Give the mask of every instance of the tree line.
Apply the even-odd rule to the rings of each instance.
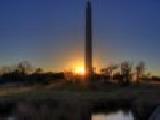
[[[64,74],[63,72],[59,73],[45,72],[44,71],[42,68],[38,67],[39,68],[34,68],[30,62],[26,61],[21,61],[23,62],[20,62],[16,64],[11,66],[3,67],[0,69],[0,84],[4,84],[9,82],[13,82],[25,84],[38,84],[36,83],[43,84],[48,84],[48,81],[53,80],[55,81],[56,80],[64,79]]]

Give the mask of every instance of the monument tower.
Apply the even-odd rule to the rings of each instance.
[[[86,12],[86,33],[85,48],[85,66],[86,76],[86,80],[91,80],[92,78],[92,14],[91,1],[89,0],[87,1]]]

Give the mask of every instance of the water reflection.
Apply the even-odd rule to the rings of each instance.
[[[120,111],[113,112],[109,112],[107,113],[103,112],[93,113],[92,115],[92,119],[90,120],[135,120],[133,113],[131,111],[127,111],[119,110]]]

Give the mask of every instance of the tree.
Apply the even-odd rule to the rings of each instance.
[[[121,82],[125,85],[129,85],[131,79],[131,75],[132,65],[130,62],[126,61],[124,62],[122,62],[121,65],[121,74],[123,77],[123,81]]]
[[[40,74],[41,72],[42,74],[44,70],[41,68],[36,68],[35,73]]]
[[[138,63],[136,69],[137,79],[137,83],[139,83],[139,81],[143,76],[145,72],[145,62],[142,61]]]
[[[113,79],[113,75],[114,69],[115,71],[118,67],[118,65],[116,64],[111,64],[106,68],[104,68],[100,70],[101,74],[102,74],[106,77],[104,78],[107,78],[111,80]]]
[[[23,61],[19,63],[16,65],[16,67],[15,71],[19,73],[28,74],[32,72],[32,65],[27,61]]]

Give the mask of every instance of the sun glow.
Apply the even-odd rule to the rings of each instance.
[[[85,73],[84,67],[82,66],[75,66],[74,70],[75,68],[74,73],[77,74],[84,75]]]
[[[76,75],[84,75],[85,73],[84,62],[82,58],[84,58],[79,56],[77,57],[72,57],[75,59],[70,60],[66,66],[66,69],[71,69],[69,71]]]

